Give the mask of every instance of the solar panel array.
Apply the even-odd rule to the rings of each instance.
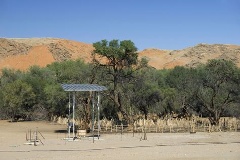
[[[66,91],[103,91],[108,89],[104,86],[102,86],[95,84],[61,84],[61,85],[65,92]]]

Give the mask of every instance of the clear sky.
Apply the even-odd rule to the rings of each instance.
[[[235,44],[240,45],[240,0],[0,0],[0,37],[14,38],[49,37],[69,39],[87,43],[93,43],[105,39],[110,40],[114,39],[125,40],[132,40],[140,51],[147,48],[170,49],[181,49],[195,45],[199,43],[206,43],[213,44],[217,43],[230,44]]]

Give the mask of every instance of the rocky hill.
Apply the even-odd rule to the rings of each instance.
[[[75,59],[79,58],[83,59],[87,62],[91,62],[91,53],[93,50],[93,45],[89,44],[73,41],[63,39],[45,38],[41,38],[19,39],[8,39],[0,38],[0,69],[5,67],[6,68],[12,68],[16,69],[25,70],[29,68],[29,66],[36,65],[43,67],[55,61],[63,61],[69,59]]]
[[[29,38],[25,39],[19,38],[10,39],[0,38],[0,69],[5,68],[11,68],[15,69],[26,70],[29,66],[36,65],[43,67],[53,62],[58,61],[63,61],[69,59],[75,59],[80,58],[87,62],[91,62],[91,53],[94,49],[92,44],[88,44],[69,40],[52,38]],[[206,63],[210,59],[226,59],[231,60],[237,64],[240,68],[240,46],[234,45],[230,45],[216,44],[212,45],[206,44],[198,44],[198,45],[181,50],[177,50],[169,51],[171,50],[148,49],[139,52],[139,58],[145,57],[149,60],[149,64],[153,67],[158,69],[167,68],[172,68],[178,65],[183,66],[195,66],[201,63]]]
[[[158,69],[165,68],[172,68],[176,66],[183,66],[194,67],[201,63],[205,64],[208,60],[213,59],[223,59],[232,60],[239,68],[240,66],[240,46],[236,45],[231,45],[215,44],[211,45],[207,44],[198,44],[198,45],[181,50],[167,51],[166,50],[150,49],[143,50],[140,54],[142,56],[146,56],[149,60],[149,64],[154,67]]]

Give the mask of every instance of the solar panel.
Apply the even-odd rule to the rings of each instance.
[[[65,92],[66,91],[103,91],[108,89],[104,86],[102,86],[95,84],[61,84],[61,85]]]

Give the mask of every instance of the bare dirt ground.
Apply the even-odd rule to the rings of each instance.
[[[0,121],[0,160],[58,160],[75,159],[114,160],[121,160],[125,159],[136,160],[142,159],[146,160],[165,159],[181,160],[186,159],[206,159],[221,160],[225,159],[238,160],[240,159],[240,132],[214,132],[216,133],[199,132],[195,134],[185,133],[147,133],[147,140],[141,140],[142,133],[135,133],[134,138],[132,133],[116,134],[102,134],[99,140],[97,140],[93,143],[92,138],[84,137],[86,138],[79,139],[73,142],[62,140],[68,135],[62,131],[66,130],[66,125],[60,125],[48,122],[16,122],[10,123],[6,121]],[[37,126],[39,132],[46,138],[44,140],[40,135],[39,137],[45,145],[39,144],[37,146],[31,145],[25,145],[26,141],[26,132],[29,130],[35,130]]]

